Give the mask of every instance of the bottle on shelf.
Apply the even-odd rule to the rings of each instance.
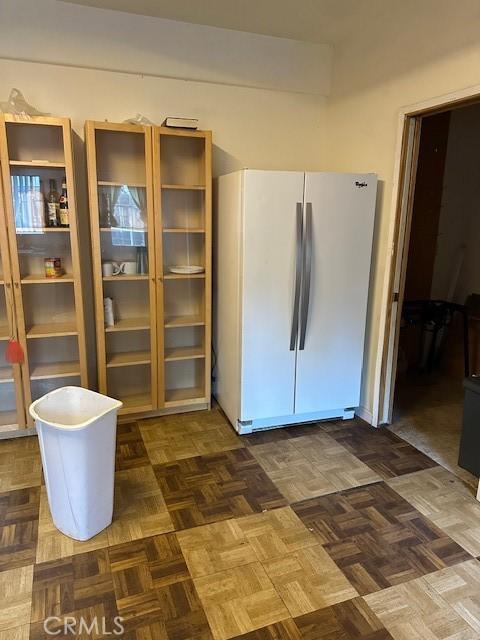
[[[61,227],[69,227],[69,218],[68,199],[66,179],[65,176],[62,181],[62,192],[59,199],[59,222]]]
[[[101,218],[101,227],[108,229],[112,227],[112,219],[111,202],[111,198],[109,193],[104,193],[104,207],[102,211]]]
[[[114,308],[113,304],[113,299],[109,297],[105,297],[103,301],[104,305],[104,309],[105,325],[108,326],[114,326],[115,324]]]
[[[56,179],[50,179],[50,190],[47,196],[47,226],[52,227],[59,227],[59,195],[56,189]]]

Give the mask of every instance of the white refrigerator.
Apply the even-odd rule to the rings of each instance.
[[[214,277],[214,395],[240,435],[272,427],[339,417],[350,419],[359,403],[363,359],[377,183],[376,175],[245,170],[219,177],[215,182]]]

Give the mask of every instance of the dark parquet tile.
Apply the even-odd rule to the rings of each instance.
[[[119,471],[149,465],[150,461],[137,422],[130,422],[132,423],[120,424],[117,427],[116,465],[116,470]]]
[[[192,458],[154,466],[155,473],[176,529],[189,528],[233,517],[251,514],[286,505],[287,502],[248,450],[241,448]]]
[[[102,549],[36,565],[34,568],[30,639],[53,637],[44,628],[43,621],[48,618],[57,618],[49,621],[48,630],[55,632],[59,636],[63,634],[64,622],[66,618],[75,618],[76,622],[77,635],[83,618],[87,626],[98,624],[96,637],[102,637],[101,629],[104,623],[106,632],[112,632],[115,627],[114,619],[118,615],[107,549]]]
[[[119,545],[108,550],[118,610],[127,633],[123,637],[145,639],[180,640],[194,638],[209,640],[211,636],[207,621],[174,533]]]
[[[295,622],[300,632],[302,640],[393,640],[390,634],[362,598],[356,598],[296,618]]]
[[[308,423],[287,427],[256,432],[249,435],[240,436],[242,442],[248,446],[253,446],[261,444],[268,444],[274,442],[282,441],[307,435],[313,435],[323,430],[322,429],[321,423]]]
[[[277,429],[270,429],[246,435],[239,436],[241,442],[248,446],[253,446],[261,444],[269,444],[269,443],[282,441],[290,439],[290,436],[285,428],[281,428]]]
[[[362,595],[402,583],[471,558],[463,549],[394,491],[382,482],[298,503],[291,506],[309,529],[314,531],[328,553],[345,574],[351,583]]]
[[[40,493],[40,487],[32,487],[21,489],[0,493],[0,571],[33,564],[35,560],[38,532],[38,524]]]
[[[136,603],[133,609],[126,608],[121,602],[121,613],[124,617],[123,623],[126,633],[120,637],[131,640],[212,640],[212,635],[203,609],[199,600],[192,580],[187,580],[167,586],[156,588],[154,597],[150,591],[137,593],[132,600]],[[130,615],[133,610],[134,614]]]
[[[234,638],[237,640],[241,639],[244,640],[303,640],[300,632],[295,623],[292,619],[287,619],[282,621],[242,635]]]
[[[323,422],[316,422],[314,423],[307,423],[295,425],[284,429],[288,437],[293,438],[300,437],[308,435],[313,435],[319,432],[323,431],[322,426]]]
[[[335,439],[363,462],[385,479],[414,472],[431,467],[438,466],[434,461],[386,429],[376,429],[361,420],[357,419],[351,422],[321,423],[322,429]]]
[[[143,539],[115,546],[109,549],[110,568],[116,577],[116,583],[120,590],[118,593],[122,593],[121,581],[125,572],[138,567],[147,567],[152,587],[164,586],[190,578],[187,566],[175,534],[167,534]]]

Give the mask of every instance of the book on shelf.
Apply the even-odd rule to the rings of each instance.
[[[162,126],[177,128],[198,129],[198,119],[194,118],[172,117],[168,117],[163,121]]]

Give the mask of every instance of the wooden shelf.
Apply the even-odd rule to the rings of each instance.
[[[197,185],[177,184],[162,184],[162,189],[175,190],[197,190],[202,191],[206,189],[205,185]]]
[[[138,352],[125,352],[112,354],[107,356],[107,361],[106,366],[109,368],[150,364],[151,360],[151,353],[148,351],[140,351]]]
[[[149,277],[148,274],[134,274],[132,275],[125,275],[109,276],[103,277],[103,281],[111,282],[112,281],[118,282],[119,281],[127,281],[148,280]]]
[[[3,429],[10,427],[16,427],[18,424],[17,411],[0,411],[0,425]]]
[[[7,366],[5,367],[0,367],[0,384],[5,383],[12,383],[14,380],[13,375],[13,371],[11,366]]]
[[[203,234],[205,233],[205,229],[201,228],[163,228],[163,233],[177,233],[181,234],[190,233],[198,233]]]
[[[179,274],[167,273],[163,276],[165,280],[171,280],[194,279],[203,279],[205,278],[205,274],[203,271],[202,273],[186,274]]]
[[[116,186],[120,187],[123,186],[141,188],[146,188],[146,184],[144,183],[121,182],[105,181],[97,181],[97,185],[100,186],[111,186],[115,187]]]
[[[0,325],[0,340],[2,341],[7,340],[11,337],[8,325]]]
[[[23,166],[27,167],[50,168],[65,168],[65,163],[53,162],[48,161],[44,160],[32,160],[28,161],[18,160],[10,160],[9,162],[10,166],[17,166],[21,167]]]
[[[101,227],[99,232],[106,233],[111,233],[116,231],[125,232],[144,233],[142,234],[148,233],[148,229],[146,227],[142,229],[133,228],[127,227]]]
[[[21,279],[21,283],[25,285],[28,284],[41,284],[64,283],[74,283],[74,278],[72,274],[65,274],[59,277],[52,278],[48,278],[43,275],[39,274],[37,275],[31,275],[25,276]]]
[[[75,323],[47,323],[35,324],[28,328],[27,329],[26,336],[28,339],[33,338],[64,337],[65,336],[78,335],[77,329]]]
[[[199,315],[188,315],[186,316],[169,316],[165,317],[165,322],[164,326],[167,328],[181,327],[198,326],[202,326],[206,323],[203,317]]]
[[[105,326],[105,332],[109,333],[129,331],[148,330],[150,329],[150,317],[143,317],[141,318],[132,318],[117,320],[114,326]]]
[[[194,387],[192,388],[185,388],[165,390],[165,407],[169,408],[191,404],[206,402],[204,387]]]
[[[141,394],[133,394],[131,395],[118,397],[117,399],[123,402],[123,407],[119,410],[119,414],[139,413],[152,410],[152,405],[151,394],[147,393]]]
[[[16,235],[42,235],[45,233],[70,233],[70,227],[16,227]]]
[[[185,360],[198,359],[205,358],[205,353],[203,345],[198,347],[177,347],[165,348],[164,357],[165,362],[170,362],[174,361]]]
[[[80,363],[75,361],[73,362],[58,362],[33,365],[30,370],[30,380],[36,380],[51,379],[69,377],[80,376]]]

